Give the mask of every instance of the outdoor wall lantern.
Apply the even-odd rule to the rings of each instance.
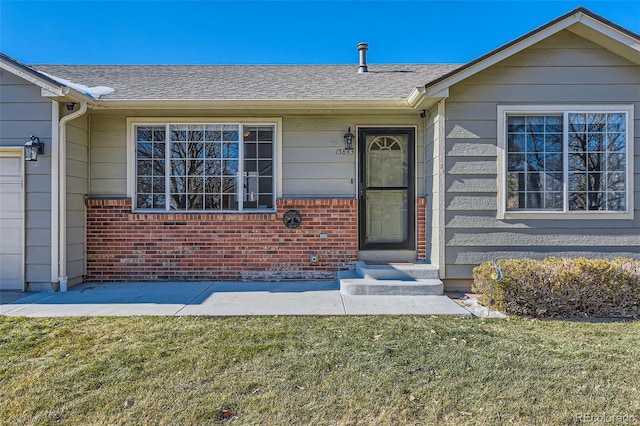
[[[354,149],[353,144],[353,143],[355,136],[350,130],[349,126],[347,133],[344,134],[344,140],[345,150],[349,150],[350,151]]]
[[[25,161],[38,161],[38,155],[44,154],[44,143],[40,142],[39,138],[32,135],[29,140],[24,146],[24,155]]]

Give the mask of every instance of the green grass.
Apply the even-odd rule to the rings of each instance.
[[[349,425],[450,424],[580,424],[580,416],[630,416],[640,424],[640,322],[600,323],[526,320],[477,320],[443,317],[352,317],[132,318],[29,319],[0,317],[0,423],[44,425],[171,424]]]

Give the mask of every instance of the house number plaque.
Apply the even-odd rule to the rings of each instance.
[[[289,210],[283,214],[283,222],[285,226],[291,229],[294,229],[299,227],[302,221],[301,215],[299,211],[295,210]]]

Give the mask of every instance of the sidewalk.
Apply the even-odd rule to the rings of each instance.
[[[143,283],[86,283],[73,287],[65,293],[32,293],[0,292],[0,314],[8,316],[47,317],[78,316],[132,316],[141,315],[164,316],[187,316],[191,315],[212,316],[279,315],[441,315],[472,316],[471,312],[444,295],[440,296],[357,296],[341,295],[338,281],[300,282],[165,282]]]

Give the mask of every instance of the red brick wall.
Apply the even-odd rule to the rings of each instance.
[[[130,199],[87,199],[87,280],[98,281],[213,280],[274,280],[335,278],[337,270],[353,269],[357,256],[357,199],[277,199],[277,213],[233,213],[223,214],[171,213],[133,213]],[[295,230],[284,226],[282,216],[288,209],[296,209],[302,214],[302,225]],[[310,263],[310,253],[318,253],[318,263]],[[327,239],[321,239],[321,234],[327,234]]]
[[[426,258],[426,226],[427,204],[427,198],[423,197],[417,199],[417,257],[418,261],[424,261]]]

